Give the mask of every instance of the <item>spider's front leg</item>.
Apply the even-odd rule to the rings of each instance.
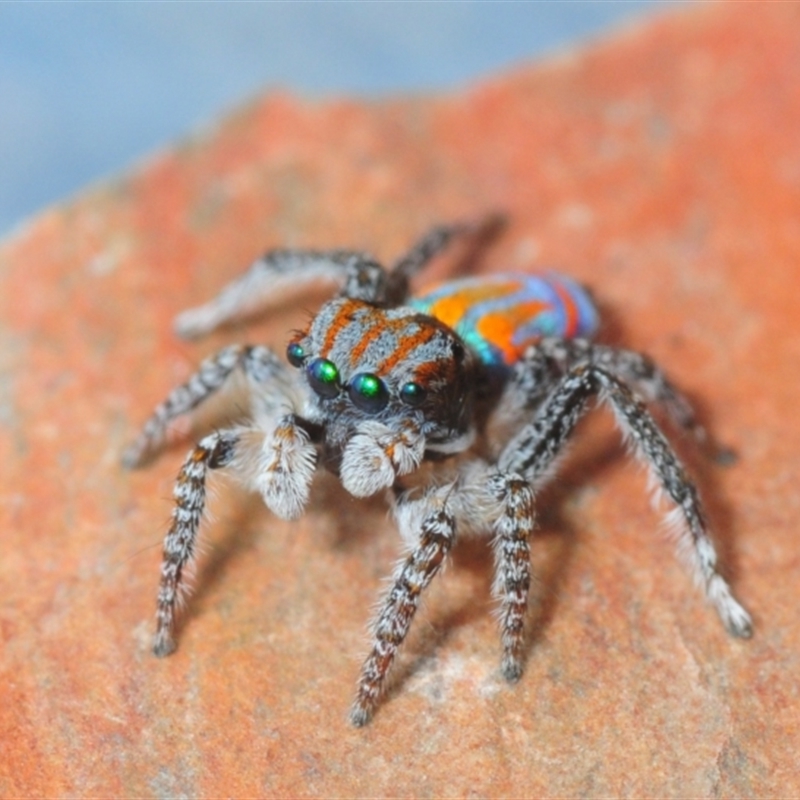
[[[225,468],[252,490],[259,492],[270,509],[282,518],[298,517],[306,503],[316,462],[315,427],[286,409],[302,407],[306,393],[294,374],[267,348],[236,345],[225,349],[203,362],[198,372],[169,395],[146,423],[142,433],[125,453],[124,463],[136,467],[155,455],[169,438],[168,433],[177,422],[189,427],[188,416],[195,408],[216,393],[226,395],[236,388],[238,376],[242,378],[249,418],[238,428],[212,433],[201,440],[188,454],[178,476],[173,493],[175,501],[171,524],[165,539],[158,602],[158,624],[154,647],[156,655],[167,655],[175,649],[174,630],[175,608],[185,588],[185,568],[194,557],[198,533],[205,509],[206,483],[210,472]]]
[[[516,681],[522,673],[525,646],[524,629],[531,579],[529,539],[534,527],[533,491],[526,480],[514,473],[491,472],[483,465],[469,477],[462,476],[455,482],[427,491],[420,499],[410,499],[408,495],[400,495],[395,508],[395,517],[403,539],[411,544],[411,552],[399,567],[373,628],[374,641],[372,650],[362,669],[355,701],[351,711],[351,721],[358,726],[366,724],[371,717],[383,691],[387,677],[399,648],[407,635],[422,593],[440,569],[455,540],[457,521],[468,529],[483,531],[486,524],[493,524],[496,568],[494,593],[500,602],[500,623],[503,648],[502,672],[507,681]]]
[[[199,528],[204,515],[207,479],[209,471],[226,468],[249,488],[259,492],[267,505],[277,515],[289,520],[298,517],[306,505],[316,462],[316,449],[302,419],[291,414],[280,419],[272,431],[266,434],[255,426],[213,433],[201,440],[188,454],[180,471],[173,492],[175,503],[170,527],[165,538],[157,610],[157,628],[153,649],[157,656],[169,655],[175,648],[174,632],[176,607],[185,589],[184,577],[187,564],[194,558]]]
[[[500,504],[500,512],[495,525],[495,537],[494,541],[496,572],[493,590],[500,603],[500,622],[503,653],[501,668],[504,677],[510,682],[516,682],[522,675],[525,651],[525,641],[524,628],[531,582],[531,567],[529,539],[533,532],[535,521],[533,490],[527,481],[519,474],[498,472],[489,479],[489,492]]]
[[[170,527],[164,541],[160,583],[157,602],[157,627],[153,647],[154,654],[161,657],[174,653],[176,646],[174,635],[175,610],[185,590],[185,568],[195,555],[198,529],[205,509],[207,471],[229,466],[233,458],[240,438],[233,432],[210,434],[198,443],[188,454],[180,471],[173,492],[175,503]]]
[[[372,649],[362,668],[355,700],[351,709],[350,719],[353,724],[360,727],[369,722],[385,686],[385,682],[399,648],[406,637],[418,606],[421,594],[439,570],[455,539],[455,518],[445,505],[450,486],[436,491],[426,498],[417,541],[412,550],[395,574],[392,587],[384,600],[373,628],[374,641]],[[398,511],[398,522],[403,519],[401,507]]]

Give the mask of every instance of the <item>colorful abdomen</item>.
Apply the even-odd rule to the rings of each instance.
[[[576,283],[560,275],[552,273],[541,276],[527,275],[500,275],[469,278],[444,283],[411,300],[409,305],[421,312],[436,318],[453,328],[487,366],[510,366],[518,360],[529,345],[549,336],[567,338],[592,336],[598,327],[598,313],[588,293]]]

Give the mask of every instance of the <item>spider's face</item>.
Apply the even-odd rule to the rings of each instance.
[[[385,309],[357,300],[340,298],[326,304],[315,318],[307,332],[296,337],[288,346],[287,357],[294,366],[300,369],[313,392],[313,419],[324,426],[327,445],[335,450],[342,448],[363,420],[372,419],[389,424],[393,421],[411,418],[420,426],[430,449],[448,452],[457,448],[457,442],[469,433],[475,377],[475,359],[454,332],[436,319],[405,307]]]

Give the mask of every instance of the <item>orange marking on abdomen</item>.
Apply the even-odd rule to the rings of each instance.
[[[464,288],[452,294],[444,296],[431,304],[428,313],[452,328],[456,327],[458,323],[471,308],[479,303],[504,297],[511,295],[520,290],[521,286],[516,280],[502,283],[490,283]],[[435,286],[432,292],[436,291]]]
[[[526,303],[513,304],[500,311],[486,314],[479,318],[476,325],[476,330],[482,338],[499,349],[503,354],[505,362],[511,364],[518,359],[524,349],[539,337],[529,339],[524,342],[514,343],[513,339],[520,327],[534,318],[541,312],[549,308],[548,304],[540,301],[531,301]]]

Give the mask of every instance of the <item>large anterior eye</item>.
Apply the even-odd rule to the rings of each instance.
[[[340,391],[339,372],[336,366],[329,360],[322,358],[316,358],[308,364],[306,371],[309,383],[312,389],[320,396],[326,398],[332,398],[338,395]]]
[[[389,400],[389,394],[384,382],[374,375],[369,373],[359,373],[352,378],[348,385],[348,394],[353,403],[362,410],[371,413],[376,413],[385,408]]]
[[[288,345],[287,350],[287,358],[290,364],[298,368],[302,366],[306,359],[307,355],[303,347],[299,343],[295,342]]]

